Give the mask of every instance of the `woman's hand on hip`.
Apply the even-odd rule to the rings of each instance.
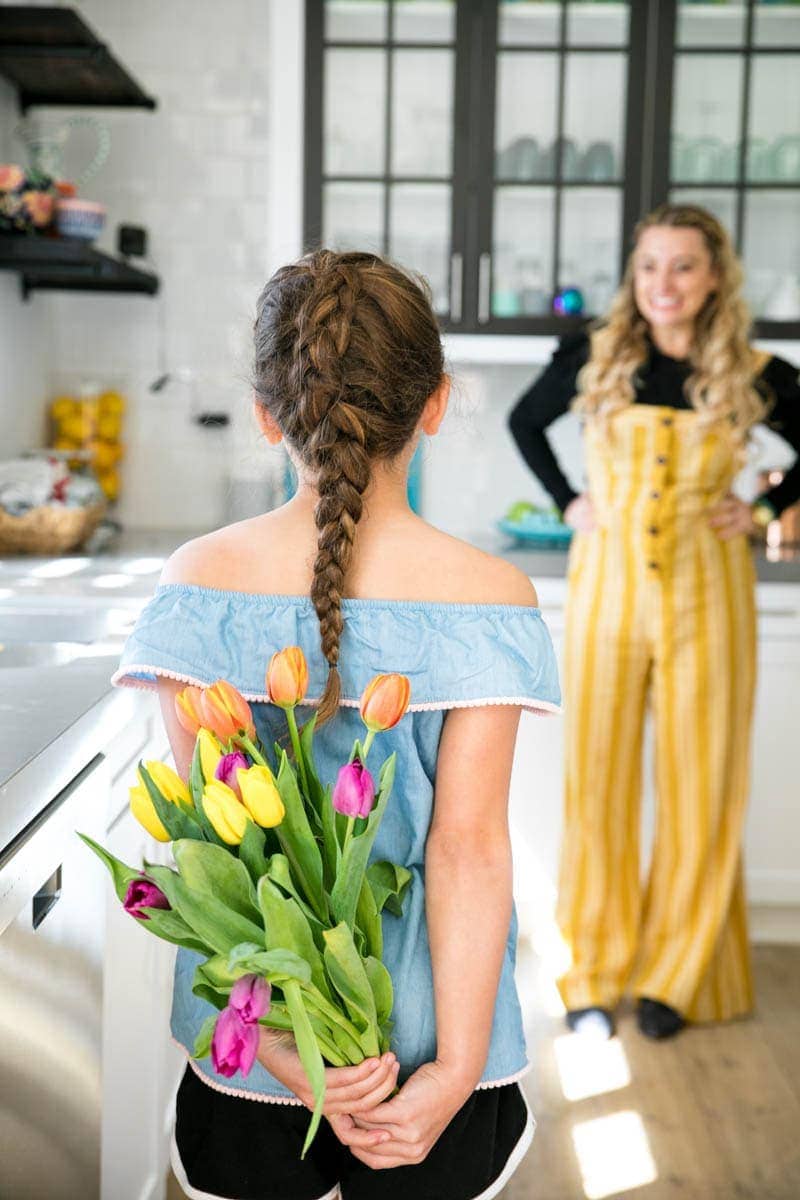
[[[393,1053],[388,1053],[379,1058],[371,1058],[355,1066],[325,1068],[326,1093],[323,1114],[330,1119],[343,1114],[356,1114],[372,1110],[390,1095],[396,1086],[399,1065]],[[313,1111],[315,1104],[313,1092],[291,1034],[260,1027],[258,1059],[267,1070],[297,1096],[307,1108]],[[373,1135],[367,1143],[372,1145],[377,1139]]]
[[[710,510],[708,520],[710,526],[721,540],[728,540],[740,534],[752,534],[757,532],[758,528],[753,520],[751,506],[734,495],[729,493]]]
[[[336,1131],[341,1140],[359,1160],[375,1170],[421,1163],[452,1119],[468,1098],[473,1090],[438,1063],[426,1063],[411,1076],[393,1098],[354,1118],[351,1126]],[[359,1135],[377,1130],[389,1135],[383,1142],[371,1147],[360,1145]]]
[[[563,513],[563,520],[566,525],[578,532],[585,533],[593,532],[596,527],[596,521],[593,503],[588,493],[582,493],[569,503]]]

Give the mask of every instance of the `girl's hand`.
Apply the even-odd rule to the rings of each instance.
[[[710,512],[708,518],[709,524],[721,540],[728,540],[740,534],[754,534],[760,530],[753,520],[751,506],[732,494],[727,494]]]
[[[343,1114],[362,1113],[373,1109],[391,1094],[396,1085],[399,1063],[390,1051],[379,1059],[368,1059],[356,1066],[325,1068],[326,1092],[323,1114],[330,1119]],[[260,1026],[258,1059],[267,1070],[297,1096],[307,1108],[313,1111],[316,1102],[292,1035]],[[372,1145],[379,1139],[373,1132],[366,1143]]]
[[[562,514],[564,523],[578,532],[585,533],[592,533],[596,527],[596,522],[594,508],[591,498],[588,493],[583,493],[571,501]]]
[[[411,1076],[396,1095],[368,1112],[361,1112],[351,1125],[344,1123],[337,1132],[339,1138],[359,1160],[374,1169],[384,1169],[422,1162],[449,1123],[471,1094],[472,1088],[436,1062],[424,1064]],[[363,1146],[360,1142],[359,1133],[381,1130],[386,1136],[384,1141],[373,1146]]]

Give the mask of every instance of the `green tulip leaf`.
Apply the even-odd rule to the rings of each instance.
[[[260,878],[267,873],[268,863],[264,853],[265,839],[265,831],[251,820],[248,819],[244,835],[239,848],[239,859],[245,865],[253,884],[257,885]]]
[[[390,796],[396,767],[396,754],[393,753],[384,763],[380,771],[378,796],[375,806],[370,814],[364,831],[354,835],[343,855],[337,878],[331,893],[330,904],[334,918],[339,922],[344,921],[352,929],[354,925],[358,901],[371,849]]]
[[[205,955],[211,954],[211,950],[195,933],[177,912],[170,910],[166,910],[148,907],[141,910],[147,914],[147,920],[139,920],[145,930],[171,943]]]
[[[359,1038],[364,1054],[369,1056],[378,1054],[377,1013],[372,989],[361,958],[354,944],[352,932],[345,922],[341,922],[333,929],[325,932],[325,964],[331,983],[342,999],[349,1017],[359,1032]]]
[[[199,819],[195,811],[183,807],[164,799],[143,763],[140,761],[138,771],[154,807],[157,816],[172,840],[181,839],[203,839],[203,834]]]
[[[217,834],[203,807],[203,795],[205,783],[200,754],[200,743],[196,740],[189,776],[189,787],[193,800],[197,818],[207,840],[216,845],[225,847],[226,843]]]
[[[358,899],[356,915],[356,926],[354,933],[357,939],[360,931],[365,941],[366,952],[378,958],[382,958],[383,946],[382,926],[379,909],[376,903],[374,892],[367,877],[363,880]]]
[[[321,855],[311,829],[295,775],[284,751],[280,761],[277,784],[285,809],[284,820],[275,828],[282,850],[288,859],[294,876],[307,902],[321,921],[326,922],[328,915],[328,906],[323,884],[323,872]]]
[[[77,832],[78,837],[96,854],[110,872],[115,891],[120,901],[124,901],[129,884],[134,880],[141,879],[144,873],[143,869],[135,869],[128,866],[121,861],[87,835]]]
[[[377,957],[369,956],[364,961],[364,969],[371,988],[375,1003],[378,1024],[381,1025],[388,1020],[391,1014],[393,1002],[393,990],[391,977],[385,965]]]
[[[192,1058],[197,1059],[205,1058],[210,1054],[211,1044],[217,1019],[217,1014],[210,1014],[203,1023],[195,1039]]]
[[[284,949],[266,951],[249,944],[243,944],[231,948],[228,960],[228,967],[231,972],[237,971],[237,977],[243,974],[254,973],[262,975],[270,981],[284,987],[284,979],[292,982],[311,983],[311,967],[307,962],[294,952]]]
[[[336,880],[341,860],[341,845],[337,830],[336,814],[332,804],[332,787],[328,786],[325,790],[321,802],[321,818],[324,873],[325,888],[330,892]]]
[[[278,887],[265,876],[260,881],[258,887],[258,900],[265,927],[265,943],[268,951],[280,949],[290,950],[308,963],[314,985],[330,1000],[330,993],[326,977],[322,956],[315,943],[311,928],[304,914],[294,899],[284,897]]]
[[[305,1007],[299,985],[295,982],[288,982],[285,988],[286,1004],[292,1019],[292,1023],[297,1049],[315,1098],[315,1106],[306,1136],[301,1154],[302,1159],[312,1143],[320,1122],[325,1096],[325,1073],[324,1062]]]
[[[198,936],[216,953],[226,953],[241,942],[254,942],[263,945],[263,929],[253,921],[233,910],[224,902],[206,890],[199,893],[194,892],[181,877],[168,869],[150,865],[147,871],[167,897],[171,905]]]
[[[295,900],[306,917],[315,933],[319,933],[323,927],[321,923],[310,907],[305,901],[296,886],[292,877],[289,861],[283,853],[275,853],[269,859],[266,873],[275,884]]]
[[[384,906],[395,916],[402,916],[402,906],[405,895],[412,879],[412,873],[406,867],[386,861],[381,861],[369,865],[366,875],[373,893],[378,912],[382,912]]]
[[[207,843],[182,839],[174,843],[173,852],[181,879],[194,894],[207,893],[236,914],[256,922],[260,921],[260,912],[254,886],[245,864],[230,854],[227,849]]]

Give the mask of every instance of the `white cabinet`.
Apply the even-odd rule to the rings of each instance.
[[[796,906],[800,933],[800,804],[798,800],[798,696],[800,692],[800,585],[785,583],[760,583],[757,589],[758,619],[758,682],[753,731],[752,783],[744,849],[748,896],[751,906]],[[514,848],[517,904],[522,931],[541,941],[552,929],[552,911],[556,893],[562,820],[564,736],[562,717],[535,717],[524,713],[520,724],[511,787],[510,808]],[[561,667],[566,581],[537,578],[536,585]],[[646,871],[654,820],[652,732],[648,725],[645,735],[642,825],[642,865]]]
[[[170,1041],[169,1024],[174,948],[141,928],[138,920],[126,914],[109,885],[107,892],[107,931],[104,970],[102,1184],[102,1200],[163,1200],[168,1164],[168,1152],[174,1094],[185,1057]],[[153,697],[142,697],[139,719],[131,723],[120,737],[109,811],[115,817],[103,842],[111,852],[129,865],[138,866],[143,860],[167,862],[167,848],[149,837],[127,809],[128,787],[133,783],[137,759],[167,758],[169,753]],[[121,763],[120,747],[133,748],[133,758]]]

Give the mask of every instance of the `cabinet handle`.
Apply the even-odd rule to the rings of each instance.
[[[450,318],[453,323],[460,323],[462,316],[463,265],[463,255],[459,252],[451,253],[450,274]]]
[[[479,324],[487,324],[490,318],[490,293],[491,271],[491,254],[487,252],[482,252],[479,257],[478,304],[478,318]]]
[[[32,906],[32,928],[36,930],[60,898],[62,887],[62,865],[59,865],[55,872],[42,886],[33,897]]]

